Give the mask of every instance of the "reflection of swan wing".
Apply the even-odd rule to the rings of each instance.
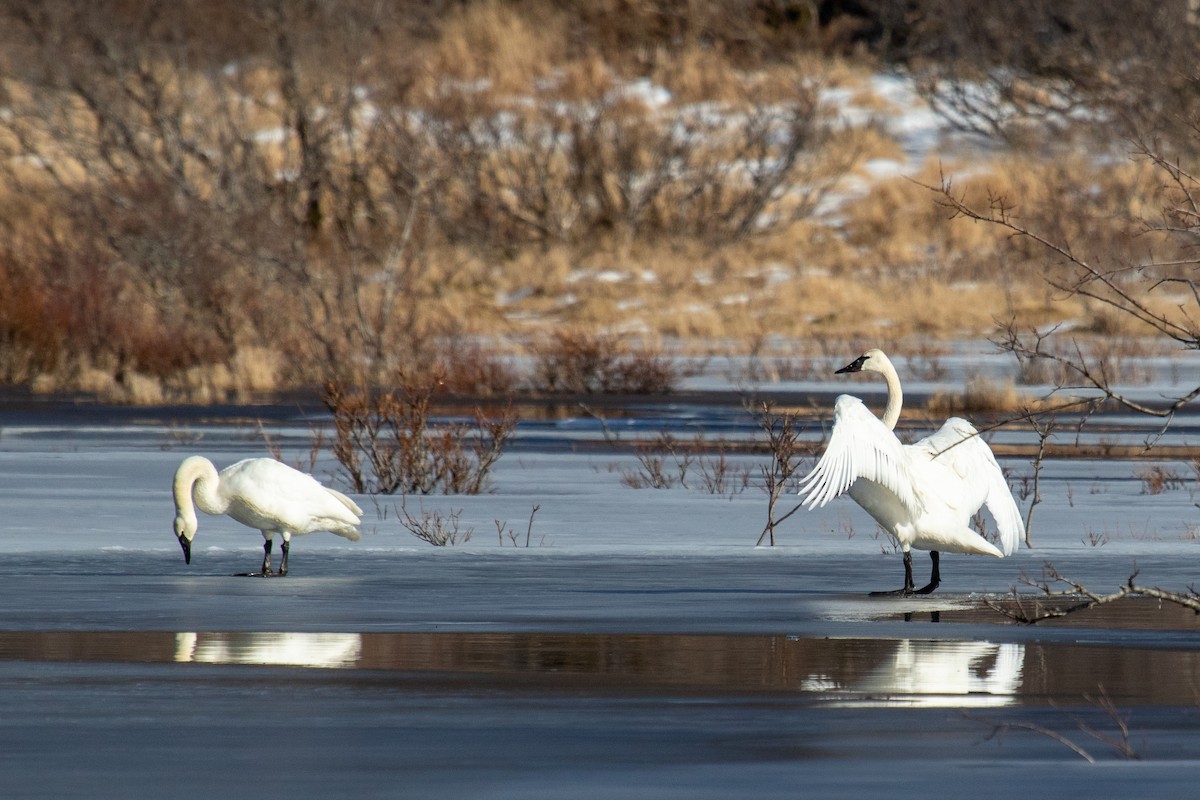
[[[1011,703],[1020,684],[1024,645],[971,641],[926,641],[905,639],[899,642],[891,665],[873,673],[870,677],[876,691],[911,695],[915,705],[1006,705]],[[987,662],[993,662],[993,667],[981,676],[975,673]]]
[[[176,635],[176,661],[201,663],[293,666],[319,668],[334,668],[352,666],[358,661],[361,654],[361,638],[359,634],[331,633],[181,633]]]
[[[975,690],[998,696],[1014,696],[1021,685],[1023,677],[1024,644],[1004,643],[997,646],[994,665],[978,682],[978,686]]]
[[[967,641],[931,641],[904,639],[895,642],[895,649],[887,660],[861,677],[849,681],[827,673],[812,674],[801,683],[802,690],[826,693],[849,692],[875,699],[854,701],[854,705],[867,704],[927,706],[933,707],[978,706],[1000,706],[1012,704],[1022,681],[1024,648],[1022,644]]]

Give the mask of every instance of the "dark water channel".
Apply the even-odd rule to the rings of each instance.
[[[816,703],[963,707],[1085,703],[1087,698],[1102,692],[1114,702],[1163,705],[1196,703],[1200,698],[1200,651],[1101,645],[907,638],[899,639],[744,635],[499,633],[129,632],[52,631],[48,632],[0,632],[0,661],[130,664],[215,665],[337,670],[339,683],[384,682],[413,689],[470,685],[475,690],[674,696],[786,696]]]
[[[1199,650],[1021,641],[709,634],[294,632],[25,631],[0,633],[0,797],[134,797],[661,798],[928,797],[928,787],[972,798],[1008,797],[1015,791],[1040,796],[1190,796],[1200,776]]]

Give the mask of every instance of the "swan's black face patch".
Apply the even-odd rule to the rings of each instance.
[[[850,373],[862,371],[862,366],[868,358],[868,356],[864,355],[859,357],[846,366],[835,371],[835,374]]]

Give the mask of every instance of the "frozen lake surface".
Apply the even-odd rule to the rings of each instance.
[[[937,594],[911,600],[868,598],[866,591],[900,585],[901,559],[848,498],[783,523],[777,547],[754,547],[767,511],[760,489],[716,497],[693,489],[635,490],[621,484],[621,471],[637,467],[631,452],[600,448],[596,421],[576,412],[529,424],[499,464],[493,495],[423,499],[421,508],[457,513],[470,541],[439,549],[419,541],[398,525],[394,499],[357,498],[367,511],[362,542],[316,534],[295,540],[287,579],[233,578],[259,563],[262,537],[226,519],[202,517],[191,566],[185,565],[171,531],[170,475],[184,455],[203,452],[220,465],[265,452],[257,419],[297,462],[307,453],[305,412],[282,408],[171,412],[7,403],[0,413],[0,797],[257,796],[528,798],[926,797],[940,792],[973,796],[1189,796],[1200,778],[1200,626],[1192,613],[1143,601],[1094,610],[1051,626],[1018,627],[985,606],[1049,563],[1098,590],[1111,591],[1137,569],[1139,583],[1181,591],[1197,579],[1197,486],[1187,464],[1162,463],[1191,482],[1149,495],[1134,462],[1060,460],[1045,465],[1031,548],[1003,560],[947,554]],[[751,436],[735,408],[679,404],[640,409],[621,431],[649,433],[664,427]],[[1194,416],[1174,428],[1172,444],[1194,444]],[[1030,464],[1016,457],[1003,460],[1018,485]],[[928,558],[915,554],[917,581],[926,577]],[[1135,425],[1114,418],[1114,428],[1136,437]],[[331,483],[332,464],[321,462],[315,472]],[[756,469],[763,456],[737,456]]]

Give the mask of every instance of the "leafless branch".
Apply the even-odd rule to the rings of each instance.
[[[1063,745],[1091,764],[1095,763],[1096,759],[1086,750],[1065,736],[1052,729],[1034,723],[1018,721],[1014,722],[994,723],[967,714],[966,718],[976,722],[991,725],[992,731],[984,737],[983,741],[989,741],[1013,730],[1030,732],[1045,736]]]
[[[775,412],[769,403],[763,402],[758,413],[759,427],[766,433],[771,457],[770,465],[761,467],[764,482],[763,487],[768,496],[767,522],[756,543],[756,547],[767,540],[772,547],[775,543],[775,530],[778,525],[794,514],[803,506],[799,502],[782,516],[776,516],[776,505],[800,466],[798,440],[798,432],[795,427],[795,418],[792,414]]]
[[[939,185],[918,184],[936,194],[940,204],[951,212],[951,218],[963,218],[1000,227],[1015,237],[1033,242],[1071,268],[1071,274],[1064,277],[1050,270],[1043,277],[1050,287],[1067,295],[1098,302],[1138,322],[1154,333],[1188,349],[1200,349],[1200,328],[1186,308],[1178,318],[1153,309],[1145,299],[1155,288],[1166,283],[1181,283],[1188,287],[1200,309],[1200,293],[1191,279],[1176,276],[1154,277],[1160,270],[1177,261],[1103,269],[1080,256],[1067,244],[1060,242],[1017,220],[1012,204],[1002,195],[990,195],[986,209],[976,208],[955,190],[950,180],[943,175]],[[1077,340],[1072,339],[1066,349],[1050,347],[1050,341],[1060,330],[1022,332],[1010,321],[996,344],[1023,363],[1044,362],[1055,364],[1074,379],[1070,388],[1098,390],[1103,397],[1139,414],[1160,418],[1163,422],[1157,435],[1148,440],[1147,447],[1153,446],[1170,425],[1179,410],[1200,396],[1200,384],[1156,406],[1141,402],[1116,389],[1104,359],[1093,360],[1087,356]],[[1190,204],[1196,203],[1190,190],[1192,177],[1160,158],[1156,161],[1179,183]],[[1061,380],[1055,390],[1067,388]],[[1131,276],[1140,278],[1134,281],[1125,280]]]
[[[1038,437],[1038,450],[1031,463],[1033,469],[1032,496],[1026,512],[1025,523],[1025,542],[1027,547],[1032,547],[1032,528],[1034,509],[1041,502],[1040,485],[1041,472],[1045,455],[1047,442],[1052,435],[1056,424],[1056,418],[1052,415],[1031,418],[1031,423]]]
[[[1012,587],[1010,599],[1004,602],[989,599],[985,601],[990,608],[1017,622],[1035,624],[1042,621],[1066,616],[1070,614],[1130,597],[1147,597],[1181,606],[1200,615],[1200,595],[1194,587],[1189,587],[1185,593],[1136,584],[1139,571],[1135,569],[1124,584],[1105,594],[1097,593],[1079,582],[1064,576],[1052,564],[1046,563],[1043,567],[1043,577],[1037,581],[1022,576],[1021,583],[1041,591],[1040,598],[1030,598],[1019,593],[1016,587]],[[1051,601],[1045,605],[1042,600]]]
[[[395,508],[400,524],[416,537],[434,546],[453,545],[469,541],[473,532],[469,527],[464,530],[460,527],[461,509],[444,514],[437,510],[430,512],[421,507],[419,518],[412,515],[407,508],[407,496],[402,495],[399,507]]]
[[[1142,758],[1131,742],[1131,732],[1127,721],[1105,690],[1103,686],[1099,686],[1097,695],[1084,694],[1084,699],[1104,714],[1112,723],[1116,730],[1115,735],[1104,731],[1075,714],[1066,714],[1078,730],[1095,740],[1109,746],[1119,757],[1129,760],[1136,760]],[[964,714],[965,718],[991,727],[991,731],[982,740],[987,741],[1013,731],[1026,731],[1047,737],[1069,749],[1091,764],[1096,763],[1096,758],[1086,749],[1065,735],[1049,727],[1035,723],[1022,721],[996,723],[971,714]]]

